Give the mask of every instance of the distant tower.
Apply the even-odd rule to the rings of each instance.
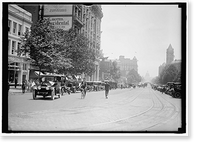
[[[173,62],[174,60],[174,50],[171,45],[172,44],[170,44],[167,50],[166,55],[166,64],[169,64]]]

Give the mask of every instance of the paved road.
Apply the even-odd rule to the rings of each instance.
[[[85,99],[80,99],[80,93],[72,94],[70,95],[66,94],[60,98],[54,100],[39,98],[36,100],[32,100],[32,94],[29,93],[25,94],[18,93],[14,94],[9,94],[8,102],[9,116],[9,127],[13,130],[43,131],[106,131],[160,131],[177,131],[180,126],[181,128],[181,99],[175,99],[165,94],[153,90],[149,87],[145,88],[111,90],[108,99],[105,99],[104,95],[104,91],[94,92],[89,92]]]

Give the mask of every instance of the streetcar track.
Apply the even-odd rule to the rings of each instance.
[[[88,127],[75,128],[78,130],[79,129],[83,129],[93,126],[98,126],[102,125],[107,124],[115,123],[123,121],[128,120],[135,117],[140,116],[143,114],[144,114],[149,111],[153,108],[155,104],[153,100],[152,102],[153,102],[151,106],[151,107],[144,111],[137,114],[134,114],[134,115],[119,119],[107,122],[100,123],[87,126]],[[140,92],[134,99],[129,102],[129,103],[132,102],[138,98],[138,96],[142,93]],[[132,95],[127,98],[130,98],[135,95]],[[126,104],[128,104],[127,102]]]
[[[118,122],[125,122],[126,120],[129,120],[133,118],[138,117],[138,116],[142,116],[142,115],[145,116],[145,115],[147,112],[151,111],[152,109],[159,108],[159,112],[157,110],[156,113],[153,114],[153,115],[149,116],[149,115],[146,115],[146,116],[148,116],[148,118],[145,118],[139,122],[142,122],[142,121],[148,121],[149,119],[152,119],[150,121],[153,120],[155,117],[159,117],[159,119],[162,119],[163,120],[165,119],[165,117],[163,117],[161,114],[162,114],[163,112],[162,112],[166,108],[167,105],[164,104],[159,98],[152,90],[151,92],[153,92],[153,94],[151,93],[151,97],[152,99],[151,100],[152,100],[152,104],[151,107],[144,111],[137,114],[135,114],[131,116],[125,117],[125,118],[121,118],[121,119],[113,120],[108,122],[98,123],[98,124],[93,124],[93,125],[90,125],[86,127],[76,128],[76,129],[80,129],[81,130],[81,129],[87,129],[88,127],[93,127],[93,126],[101,126],[101,125],[106,125],[106,124],[113,124],[113,123],[118,123]],[[171,119],[171,117],[176,113],[176,111],[173,111],[173,113],[172,112],[170,117],[168,117],[168,119],[166,119],[165,121],[162,121],[162,122],[156,123],[157,124],[151,125],[152,126],[146,127],[141,129],[141,130],[147,130],[147,129],[157,126],[157,125],[161,124]],[[161,105],[161,107],[155,107],[155,105],[158,105],[155,103],[155,99],[152,98],[155,98],[156,97],[156,100],[159,101],[159,104]],[[170,103],[173,106],[173,110],[176,107],[171,103],[169,101],[166,101],[166,99],[164,99],[166,102]],[[133,99],[132,101],[129,102],[133,102],[139,95]],[[154,95],[155,97],[152,97],[152,95]],[[150,93],[150,90],[149,90],[149,93]],[[162,97],[163,98],[163,97]],[[163,118],[163,119],[162,119]]]
[[[154,127],[160,124],[166,123],[171,120],[171,119],[173,116],[177,116],[178,114],[178,110],[176,106],[170,102],[166,100],[163,96],[159,95],[159,96],[172,106],[173,106],[173,112],[172,112],[170,117],[167,117],[169,118],[161,122],[155,124],[144,129],[142,130],[146,130]],[[160,102],[162,102],[159,98],[157,94],[156,93],[152,91],[156,97]]]

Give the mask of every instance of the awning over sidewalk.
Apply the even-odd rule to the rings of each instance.
[[[31,70],[30,69],[29,79],[37,79],[39,75],[39,71]],[[44,75],[41,71],[40,74],[40,75]]]

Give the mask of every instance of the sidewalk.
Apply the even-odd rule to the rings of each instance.
[[[9,93],[22,93],[22,89],[21,86],[17,86],[16,89],[14,86],[10,86]],[[25,93],[31,93],[30,90],[28,92],[26,89]]]

